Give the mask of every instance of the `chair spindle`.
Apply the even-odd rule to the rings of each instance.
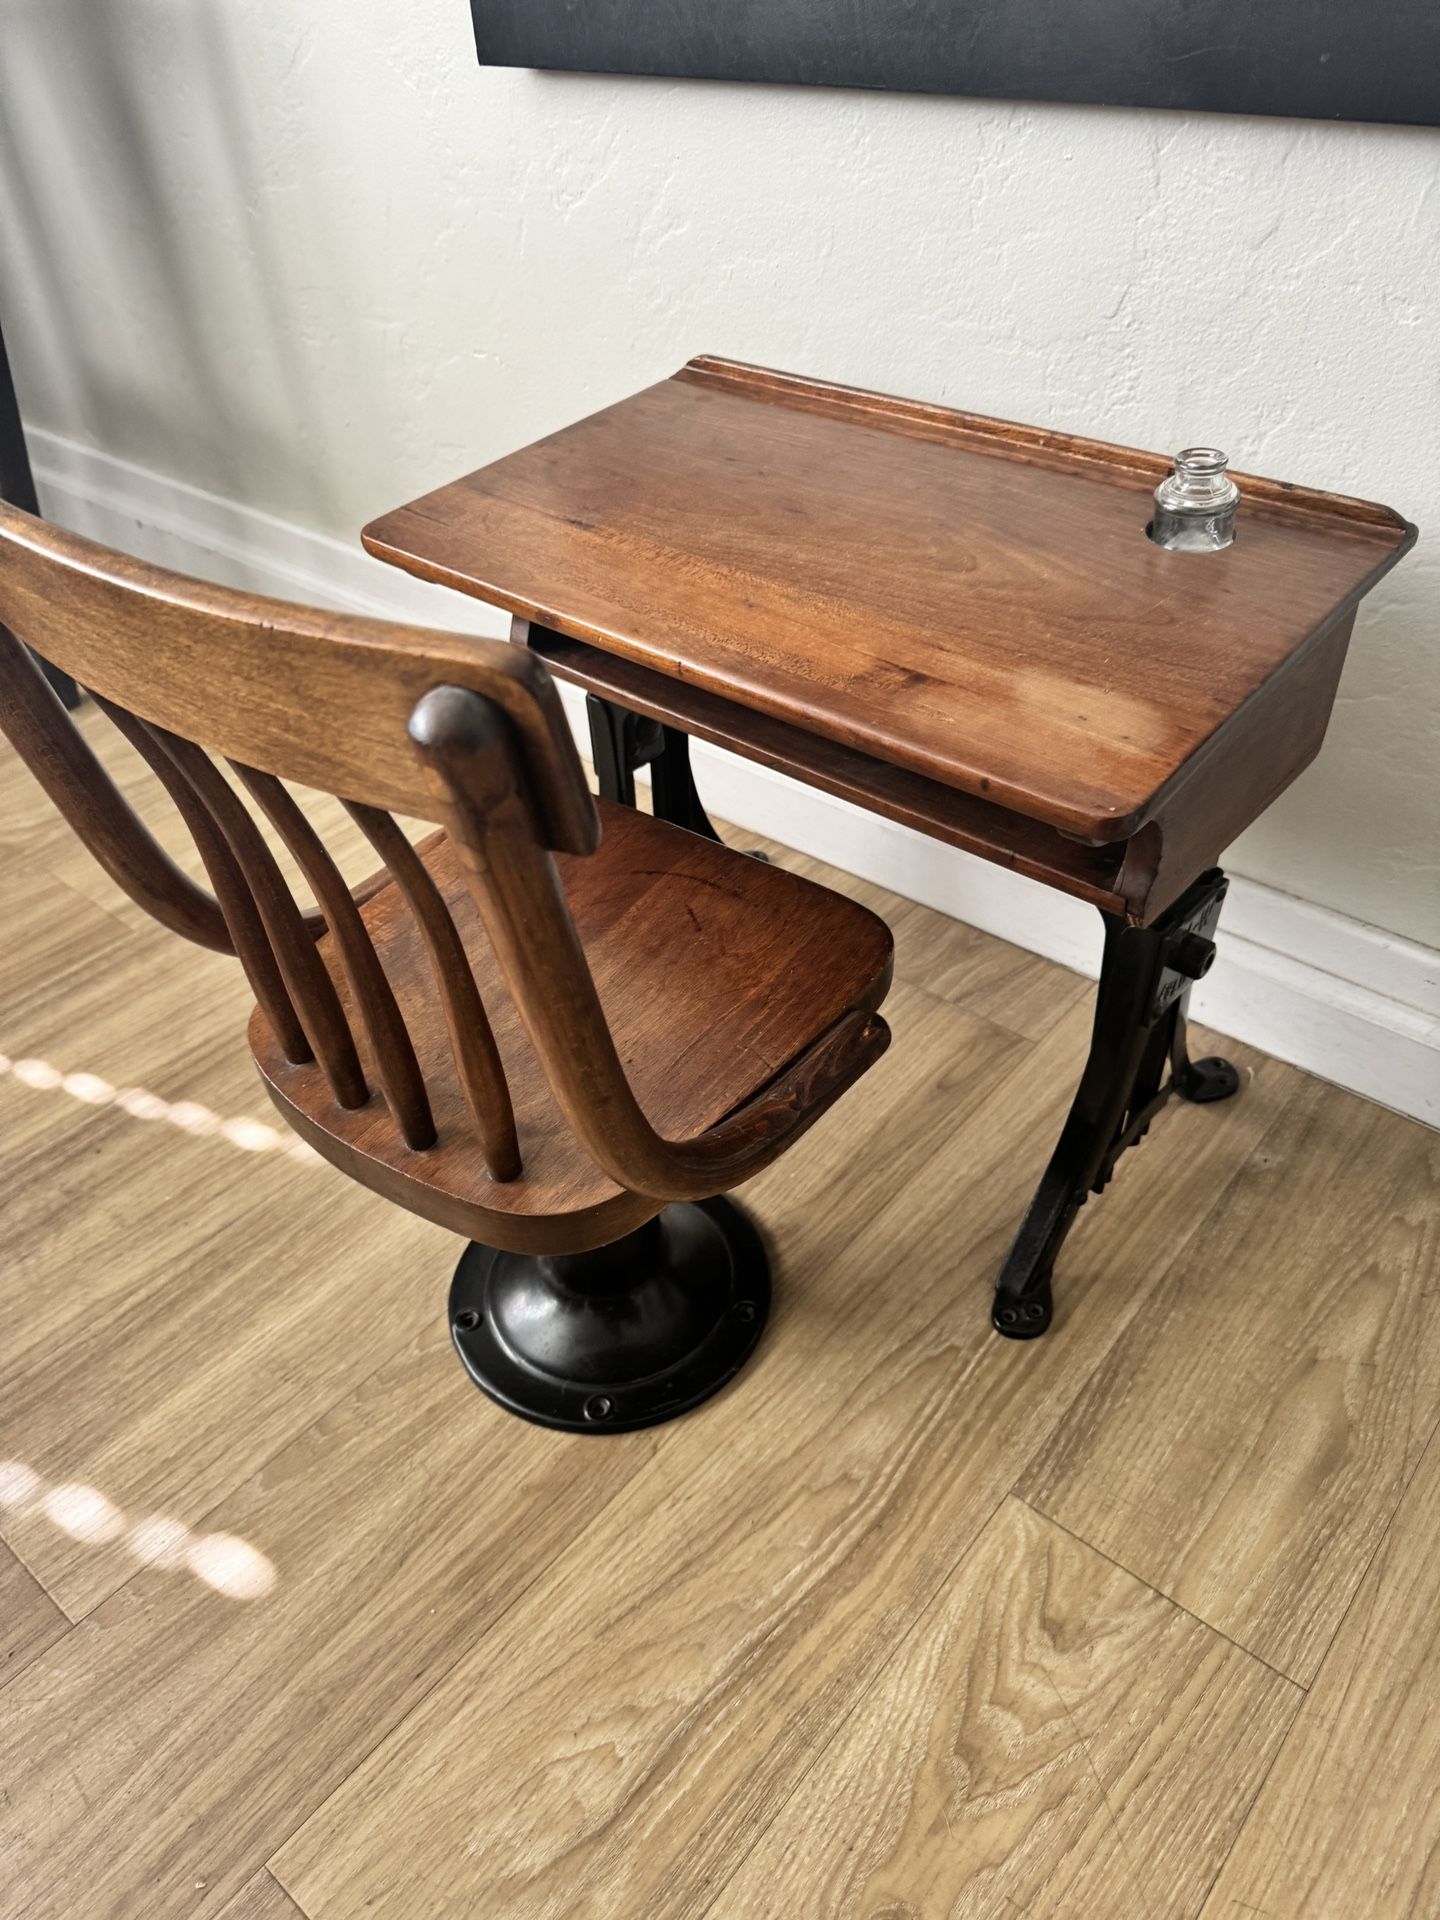
[[[92,692],[91,697],[154,773],[170,797],[192,837],[213,886],[234,949],[253,993],[267,1018],[287,1059],[296,1065],[314,1061],[314,1052],[297,1016],[249,888],[223,834],[198,796],[147,725],[127,710]]]
[[[426,942],[441,1000],[454,1063],[489,1173],[498,1182],[518,1179],[522,1165],[511,1097],[501,1057],[462,942],[439,889],[402,830],[385,810],[343,799],[344,806],[395,879]]]
[[[418,1151],[434,1146],[437,1133],[421,1070],[401,1013],[351,891],[309,820],[279,778],[232,760],[229,764],[293,855],[333,931],[369,1041],[377,1077],[406,1146]]]
[[[348,1110],[363,1106],[370,1097],[353,1039],[333,983],[275,859],[249,812],[206,752],[192,742],[157,726],[150,729],[222,831],[255,903],[292,1002],[337,1103]]]

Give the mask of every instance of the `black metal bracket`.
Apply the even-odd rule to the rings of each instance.
[[[1052,1270],[1061,1246],[1086,1198],[1105,1189],[1122,1154],[1142,1139],[1161,1110],[1174,1095],[1196,1104],[1225,1098],[1238,1091],[1239,1075],[1230,1063],[1214,1058],[1189,1060],[1186,1019],[1190,987],[1208,971],[1215,957],[1213,936],[1229,881],[1217,868],[1205,874],[1150,928],[1134,928],[1117,916],[1104,914],[1104,949],[1090,1049],[1079,1087],[1052,1158],[997,1282],[991,1319],[997,1331],[1011,1339],[1031,1339],[1047,1331],[1053,1315]]]
[[[635,713],[593,694],[587,694],[586,703],[593,755],[600,796],[625,805],[635,805],[635,772],[640,766],[651,765],[652,807],[656,817],[718,842],[720,838],[699,797],[690,764],[688,736],[681,731]]]

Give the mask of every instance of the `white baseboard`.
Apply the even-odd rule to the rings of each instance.
[[[1239,876],[1233,881],[1219,938],[1220,960],[1192,997],[1194,1016],[1205,1024],[1410,1116],[1440,1127],[1440,954]],[[372,559],[359,549],[44,432],[32,432],[31,445],[43,507],[57,522],[163,564],[259,591],[459,630],[504,635],[508,617],[444,589],[424,585]],[[949,848],[718,749],[697,744],[694,757],[707,804],[716,815],[774,838],[1093,977],[1099,967],[1099,923],[1094,911],[1020,876]],[[574,689],[564,688],[567,707],[583,742],[583,704]]]

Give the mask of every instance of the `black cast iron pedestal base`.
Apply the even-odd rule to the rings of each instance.
[[[503,1407],[541,1425],[576,1432],[620,1432],[659,1424],[702,1403],[728,1382],[748,1359],[763,1329],[770,1302],[769,1262],[759,1232],[741,1207],[726,1198],[668,1205],[654,1220],[614,1244],[583,1254],[552,1256],[512,1254],[471,1242],[456,1271],[449,1298],[452,1333],[459,1356],[476,1385]]]

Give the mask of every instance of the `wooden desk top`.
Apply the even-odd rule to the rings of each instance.
[[[1413,542],[1416,530],[1388,508],[1242,475],[1238,540],[1222,554],[1162,552],[1145,537],[1151,491],[1171,465],[1167,458],[702,357],[655,386],[376,521],[363,536],[371,553],[567,635],[1066,832],[1104,841],[1125,839],[1149,820],[1255,694],[1282,701],[1283,680]]]

